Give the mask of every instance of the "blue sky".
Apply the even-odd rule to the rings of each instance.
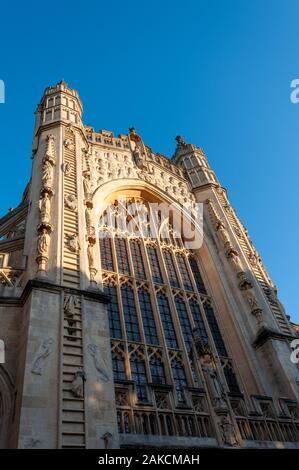
[[[32,134],[35,108],[46,86],[55,84],[62,78],[79,91],[84,107],[84,122],[98,129],[108,129],[117,133],[126,132],[133,124],[153,150],[171,156],[175,147],[174,137],[179,133],[188,141],[202,146],[222,185],[228,189],[231,202],[250,234],[279,290],[280,297],[292,319],[299,321],[298,272],[298,196],[299,106],[290,102],[290,81],[299,77],[298,32],[299,5],[298,1],[240,0],[212,1],[109,1],[54,1],[44,4],[34,1],[15,4],[7,2],[1,4],[0,53],[0,77],[6,84],[6,103],[0,105],[1,183],[0,216],[17,205],[30,174]]]

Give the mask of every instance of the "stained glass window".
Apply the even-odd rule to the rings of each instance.
[[[102,269],[110,271],[114,271],[114,267],[112,254],[111,239],[110,237],[105,236],[102,238],[101,236],[99,239],[100,247],[101,263]]]
[[[200,309],[200,307],[197,301],[193,299],[190,299],[189,304],[190,308],[196,328],[197,333],[205,343],[208,341],[208,337],[204,323]]]
[[[188,352],[191,350],[192,346],[192,328],[190,324],[186,307],[184,300],[180,297],[178,295],[175,299],[175,302],[178,315],[182,331],[186,346]]]
[[[113,372],[114,380],[117,381],[125,380],[126,378],[125,370],[124,359],[119,355],[116,352],[112,351],[112,360]]]
[[[163,256],[165,261],[166,269],[170,284],[173,287],[179,287],[178,277],[177,276],[173,260],[172,255],[168,250],[164,250],[163,252]]]
[[[191,280],[189,274],[188,270],[185,256],[182,254],[177,254],[176,257],[182,279],[184,289],[188,291],[192,291],[193,289]]]
[[[155,283],[163,283],[163,281],[161,271],[157,254],[156,248],[152,246],[148,246],[147,249],[150,265],[152,274],[152,278]]]
[[[175,385],[177,399],[179,403],[185,403],[186,399],[185,394],[185,389],[187,385],[187,381],[184,369],[182,365],[178,360],[174,359],[171,366],[172,368],[172,373]]]
[[[150,367],[152,379],[153,384],[166,384],[166,380],[164,366],[162,361],[159,357],[153,356],[150,359]]]
[[[135,277],[141,279],[145,279],[145,271],[142,256],[141,248],[140,243],[136,240],[130,240],[130,246],[132,259],[134,270]]]
[[[130,359],[132,379],[134,383],[135,388],[138,401],[144,402],[148,401],[147,390],[147,380],[145,364],[143,360],[133,353]]]
[[[122,334],[120,318],[116,287],[108,285],[104,287],[104,292],[109,295],[111,299],[107,306],[108,312],[110,335],[113,338],[122,338]]]
[[[194,256],[190,256],[189,259],[190,266],[192,271],[197,288],[199,292],[200,293],[207,294],[202,278],[198,265],[197,261]]]
[[[207,303],[204,303],[204,308],[207,320],[208,320],[209,325],[215,344],[217,350],[219,355],[222,356],[227,357],[227,353],[218,324],[212,306]]]
[[[127,285],[123,285],[121,288],[121,292],[123,309],[124,321],[125,321],[127,337],[129,341],[141,341],[140,335],[138,321],[137,313],[135,304],[134,293],[133,289]]]
[[[167,345],[171,348],[176,348],[178,347],[176,335],[170,310],[169,303],[167,297],[163,293],[159,292],[157,295],[157,298],[160,315],[163,326],[164,333]]]
[[[143,325],[146,342],[149,344],[158,345],[159,343],[153,312],[152,307],[150,295],[145,289],[141,288],[138,291],[138,296],[140,308],[142,316]]]
[[[127,251],[126,242],[125,238],[121,237],[115,237],[115,245],[117,258],[118,266],[119,271],[121,274],[130,275],[130,271],[128,259],[128,255]]]

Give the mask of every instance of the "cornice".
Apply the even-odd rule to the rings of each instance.
[[[12,304],[22,306],[26,301],[30,295],[34,290],[41,290],[54,293],[58,293],[63,292],[79,296],[83,296],[84,298],[89,300],[106,304],[110,302],[110,296],[106,294],[102,291],[98,291],[95,289],[85,290],[63,286],[44,280],[36,278],[28,281],[21,294],[19,298],[11,297],[0,297],[0,304],[4,305],[7,304]]]

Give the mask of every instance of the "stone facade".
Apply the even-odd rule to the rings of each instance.
[[[0,365],[0,448],[73,448],[164,447],[239,447],[254,448],[297,447],[299,441],[298,366],[290,361],[291,341],[297,336],[277,296],[277,292],[245,228],[238,218],[201,148],[187,143],[178,135],[175,153],[171,160],[152,151],[133,128],[118,137],[105,130],[98,132],[82,123],[82,105],[78,93],[63,82],[46,89],[36,112],[32,157],[32,175],[19,206],[0,219],[0,338],[5,342],[5,363]],[[156,238],[148,235],[138,236],[108,223],[107,208],[112,206],[114,215],[118,221],[124,200],[138,208],[138,226],[148,228],[149,203],[172,205],[175,214]],[[197,228],[198,207],[203,207],[203,244],[199,247],[187,247],[183,235],[174,233],[174,221],[179,212]],[[134,220],[133,214],[126,211],[126,220]]]

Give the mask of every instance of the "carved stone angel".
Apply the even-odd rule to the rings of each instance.
[[[37,248],[38,254],[43,255],[47,255],[50,243],[50,237],[46,229],[44,228],[38,237],[38,241]]]
[[[50,187],[52,186],[53,172],[53,168],[51,164],[48,160],[45,159],[43,163],[42,176],[42,182],[45,188],[46,187]]]
[[[51,205],[51,201],[48,193],[46,191],[43,195],[42,199],[40,201],[40,206],[41,222],[49,222],[50,217]]]

